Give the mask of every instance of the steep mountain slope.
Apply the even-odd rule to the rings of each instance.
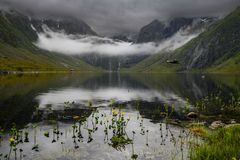
[[[159,42],[172,36],[176,33],[181,29],[185,29],[188,27],[194,27],[194,26],[199,28],[209,24],[216,20],[214,19],[216,18],[208,17],[200,17],[186,18],[183,17],[179,18],[175,18],[169,21],[164,23],[157,20],[152,21],[151,23],[143,27],[140,31],[138,36],[137,43],[152,42]]]
[[[137,43],[149,42],[153,41],[160,40],[163,38],[163,34],[162,36],[165,27],[164,24],[157,20],[152,21],[150,24],[149,24],[143,27],[140,31],[138,36]]]
[[[159,22],[158,20],[153,21],[151,24],[143,28],[144,31],[140,33],[138,38],[142,38],[141,43],[135,43],[129,44],[129,48],[133,47],[137,48],[138,47],[142,47],[142,51],[143,50],[148,47],[148,48],[156,51],[155,52],[162,50],[172,50],[173,48],[177,48],[181,46],[203,31],[211,22],[215,20],[214,18],[210,18],[204,17],[206,18],[176,18],[170,21],[168,24]],[[151,51],[143,52],[142,53],[140,49],[139,52],[133,55],[116,55],[112,56],[108,55],[91,54],[87,54],[83,56],[84,61],[92,65],[96,66],[100,66],[105,69],[113,71],[117,71],[120,69],[129,67],[143,60],[149,56]],[[114,44],[115,42],[120,41],[130,42],[132,41],[128,38],[132,36],[122,34],[112,37],[115,41],[111,41],[110,43]],[[145,35],[145,31],[149,31],[149,35],[147,32]],[[133,43],[137,41],[132,40]],[[103,43],[109,43],[108,41]],[[146,43],[150,41],[152,43]],[[150,45],[150,47],[147,46]]]
[[[15,12],[11,13],[5,12],[1,12],[0,15],[0,72],[11,71],[28,71],[35,70],[33,71],[68,70],[73,70],[71,69],[82,71],[94,71],[99,70],[82,61],[79,57],[69,56],[53,53],[47,52],[39,49],[33,45],[33,42],[37,40],[38,37],[36,31],[31,22],[29,18],[21,14]],[[75,30],[68,30],[64,29],[67,31],[77,32]],[[78,31],[78,33],[84,34],[86,30],[84,32]],[[96,33],[89,30],[92,35]]]
[[[33,31],[30,25],[27,17],[20,14],[14,13],[16,12],[10,13],[1,11],[0,14],[0,42],[2,43],[6,43],[10,45],[15,47],[20,46],[26,46],[24,47],[31,45],[31,41],[33,41],[37,40],[37,35],[34,30]]]
[[[63,18],[61,19],[32,19],[30,20],[33,27],[39,32],[43,32],[42,26],[44,25],[46,26],[53,31],[57,32],[58,31],[63,31],[67,34],[73,34],[90,35],[97,35],[97,33],[91,29],[91,27],[84,22],[80,20],[69,18]]]
[[[217,72],[230,71],[239,72],[239,64],[240,40],[240,8],[238,8],[233,12],[227,16],[223,19],[215,23],[208,28],[208,30],[201,34],[196,38],[191,41],[182,47],[176,50],[171,53],[160,53],[149,57],[135,66],[130,69],[132,71],[160,72],[184,71],[197,70],[211,71]]]

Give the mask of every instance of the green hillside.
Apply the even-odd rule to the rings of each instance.
[[[35,49],[25,49],[27,48],[14,47],[7,44],[0,43],[0,70],[5,71],[67,71],[73,69],[77,71],[82,71],[86,72],[91,71],[100,71],[100,69],[93,67],[90,65],[75,57],[62,55],[56,53],[52,53]]]
[[[139,63],[129,68],[122,69],[123,72],[163,72],[161,73],[168,72],[176,72],[177,70],[180,66],[179,64],[171,64],[165,63],[169,54],[162,53],[158,53],[158,54],[153,55],[145,59]]]
[[[30,24],[28,18],[20,14],[10,14],[1,12],[0,17],[0,71],[61,71],[67,71],[72,70],[88,72],[89,71],[100,71],[100,69],[94,67],[84,62],[80,58],[73,56],[68,56],[60,54],[44,51],[39,49],[33,45],[33,42],[37,40],[37,36],[36,32],[32,29]]]
[[[140,63],[133,66],[126,71],[137,72],[173,72],[196,71],[219,72],[239,72],[240,37],[240,8],[237,8],[236,10],[226,17],[210,26],[207,30],[191,41],[182,47],[176,50],[171,53],[159,53],[155,55],[149,57]],[[167,61],[174,61],[178,63],[167,63]]]
[[[234,56],[225,60],[224,57],[219,59],[217,62],[208,69],[207,70],[207,71],[212,72],[218,72],[227,73],[240,72],[240,52],[239,52],[235,55],[237,56]]]

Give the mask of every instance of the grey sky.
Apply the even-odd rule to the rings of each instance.
[[[90,25],[97,33],[105,35],[124,32],[136,32],[143,26],[155,19],[165,20],[170,18],[177,17],[186,16],[221,16],[225,15],[231,11],[238,6],[240,6],[240,0],[0,0],[0,6],[13,8],[27,13],[36,15],[41,16],[71,16],[76,18],[80,18]]]

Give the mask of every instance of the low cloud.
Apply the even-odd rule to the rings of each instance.
[[[170,38],[158,44],[152,42],[140,44],[136,44],[122,41],[117,41],[109,38],[103,37],[90,36],[76,35],[68,35],[63,32],[54,32],[49,29],[45,27],[43,33],[39,33],[38,36],[39,36],[38,41],[34,44],[39,48],[53,52],[69,55],[81,55],[85,54],[92,53],[111,56],[128,55],[141,54],[152,54],[157,53],[161,51],[171,51],[176,49],[180,47],[192,39],[199,35],[200,31],[195,32],[190,34],[188,29],[181,30],[174,35]]]

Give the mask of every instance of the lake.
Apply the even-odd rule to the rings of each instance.
[[[235,112],[230,106],[239,98],[240,84],[240,75],[222,74],[121,74],[119,73],[91,74],[70,73],[72,74],[34,74],[4,75],[0,76],[0,128],[4,130],[0,135],[0,159],[25,159],[54,159],[65,160],[84,159],[88,160],[93,159],[103,160],[142,159],[189,159],[189,149],[191,146],[188,142],[192,140],[201,142],[201,138],[197,137],[190,133],[186,126],[191,123],[203,123],[208,127],[213,121],[220,120],[226,124],[235,121],[239,122],[240,119],[239,112]],[[197,118],[190,118],[187,116],[190,112],[199,114]],[[9,140],[13,135],[18,138],[13,141]]]

